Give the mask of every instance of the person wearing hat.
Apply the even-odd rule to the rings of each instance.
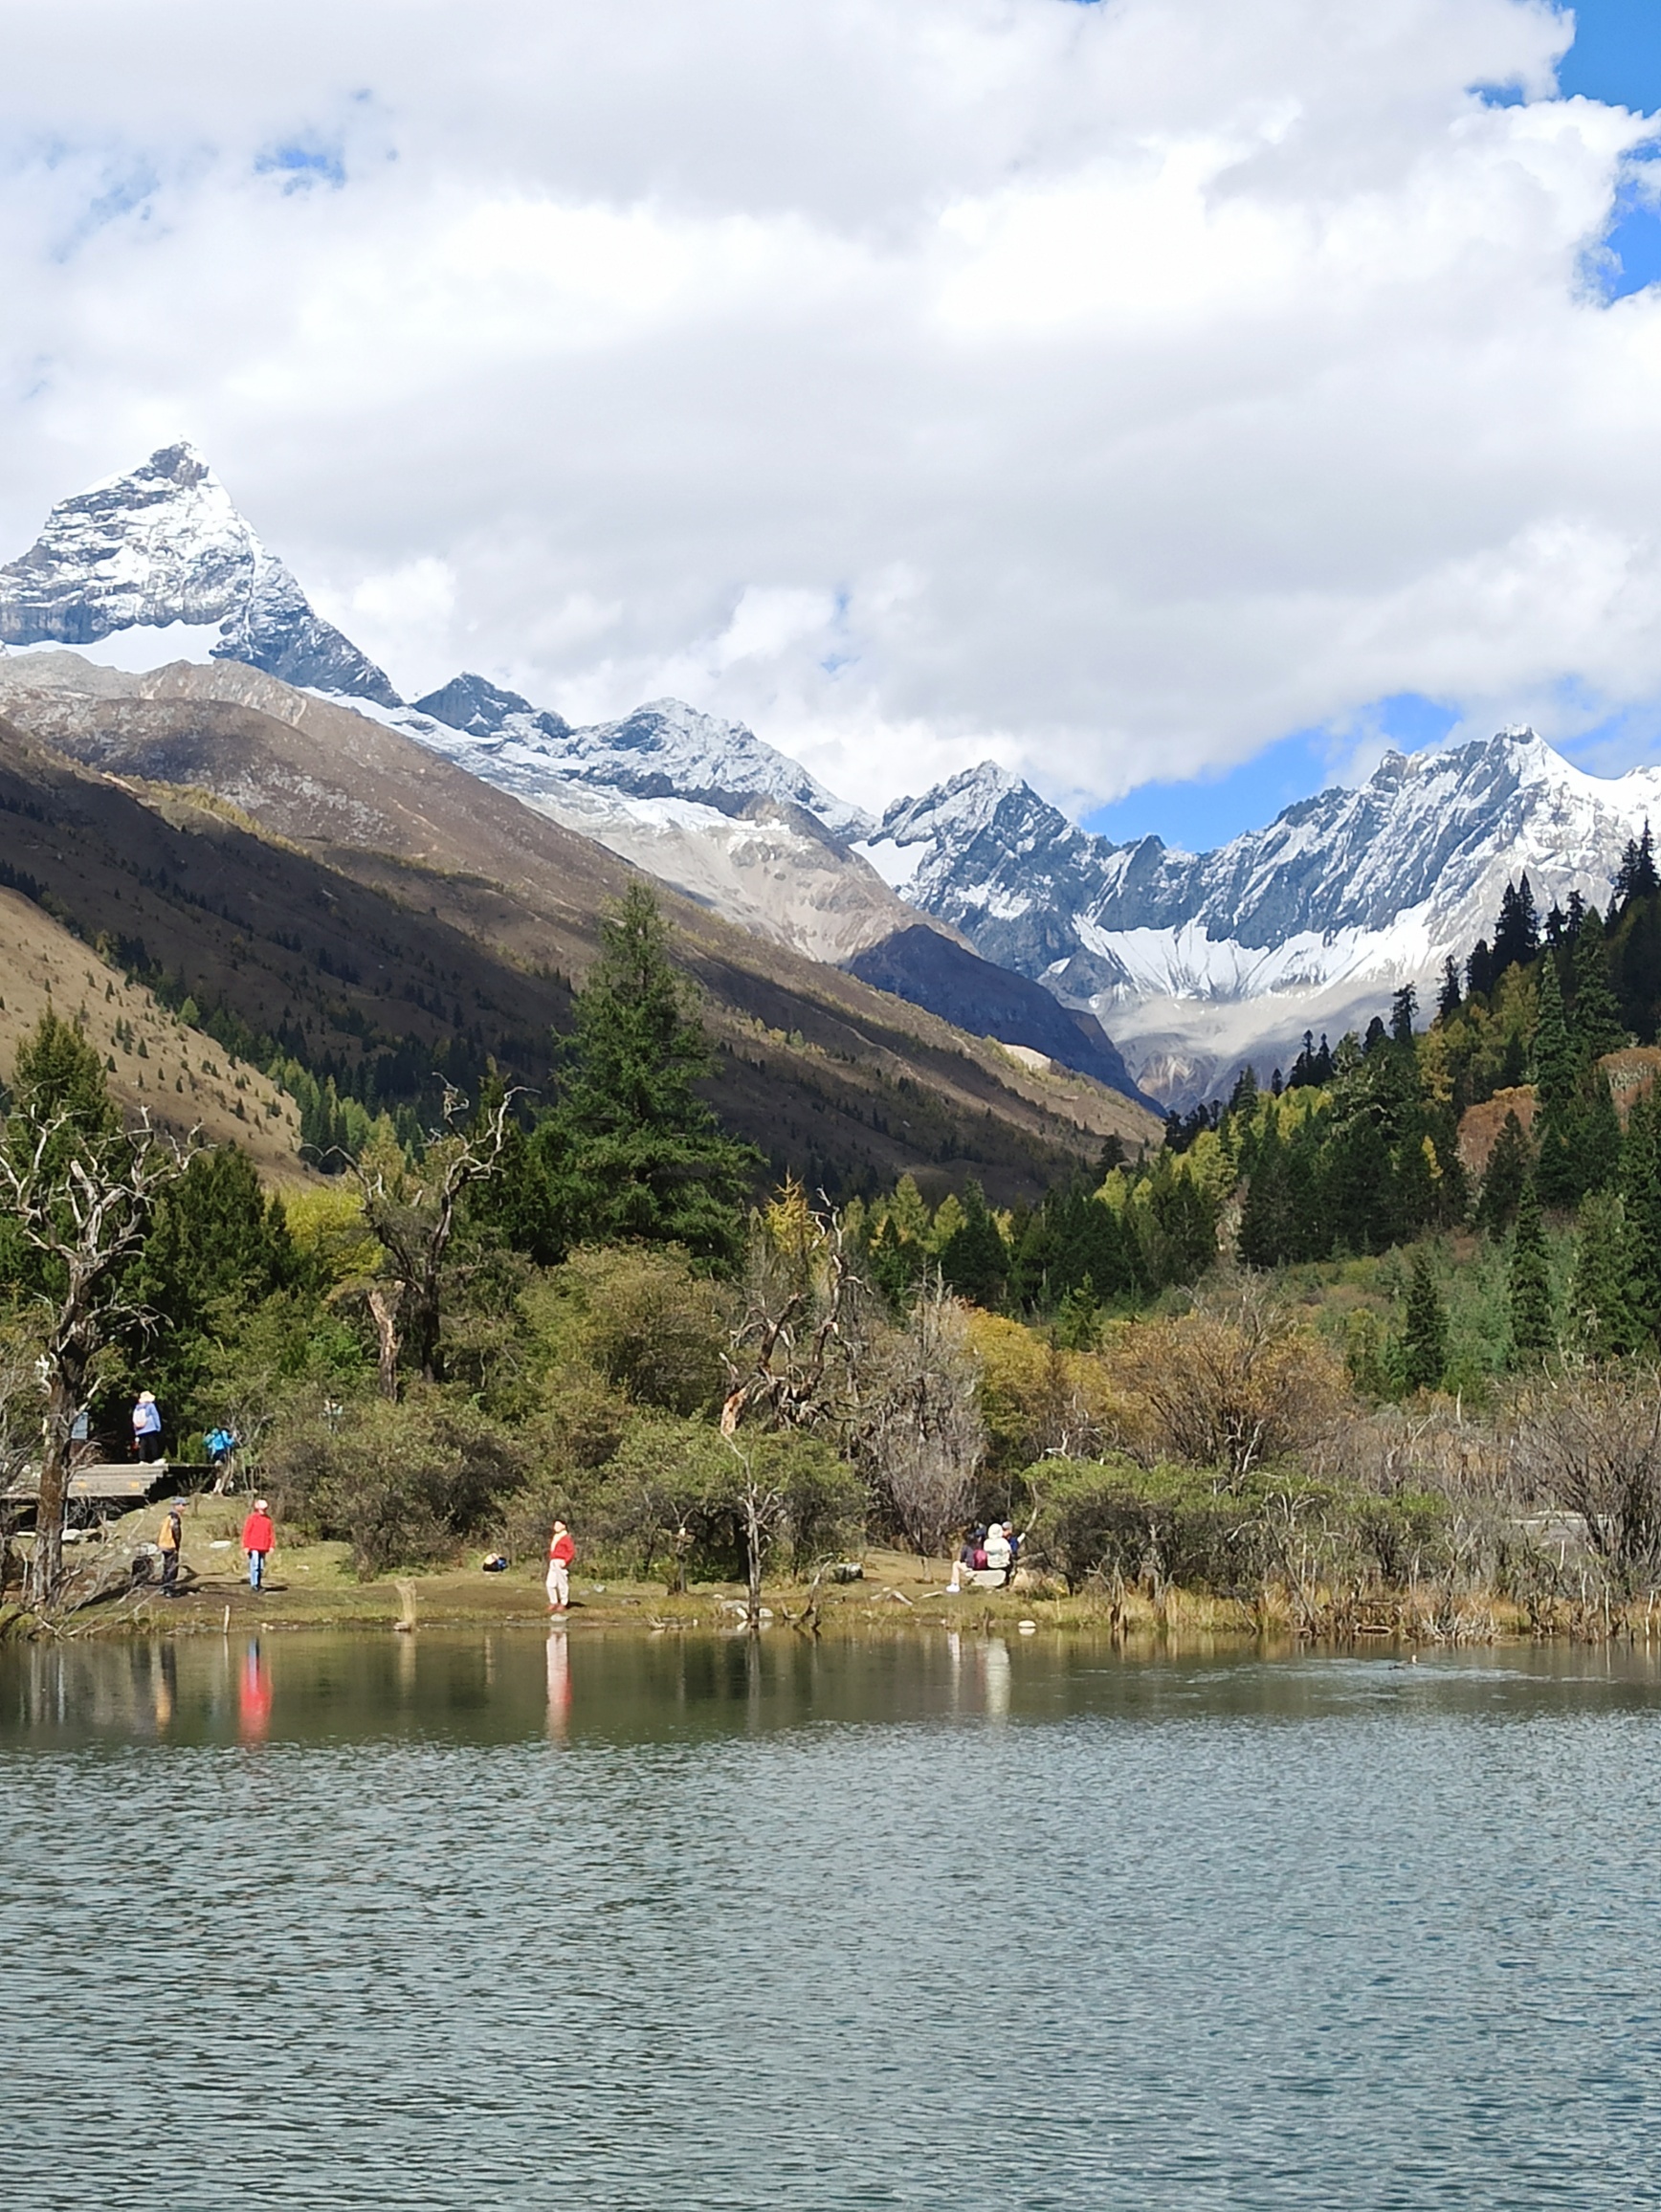
[[[275,1546],[275,1529],[267,1501],[257,1498],[253,1510],[246,1517],[241,1534],[241,1544],[248,1558],[250,1587],[256,1591],[262,1587],[264,1568],[268,1556]]]
[[[562,1613],[567,1608],[569,1568],[575,1557],[575,1544],[563,1519],[555,1519],[550,1537],[546,1583],[547,1600],[551,1612]]]
[[[162,1560],[161,1590],[165,1596],[175,1596],[182,1547],[182,1500],[175,1498],[169,1504],[165,1514],[158,1537],[158,1546]]]
[[[132,1411],[132,1425],[137,1456],[144,1463],[155,1463],[162,1458],[162,1418],[153,1393],[144,1389],[138,1396]]]

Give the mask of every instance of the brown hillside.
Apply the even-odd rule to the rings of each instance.
[[[1459,1120],[1456,1146],[1461,1162],[1469,1174],[1479,1177],[1486,1169],[1490,1154],[1503,1125],[1508,1112],[1515,1112],[1525,1133],[1532,1127],[1536,1107],[1535,1092],[1531,1084],[1496,1092],[1490,1099],[1469,1107]]]
[[[234,663],[124,677],[52,653],[0,668],[0,702],[20,727],[0,735],[0,824],[6,856],[48,884],[85,928],[143,942],[146,957],[262,1030],[303,1029],[309,1052],[353,1059],[394,1043],[427,1051],[459,1027],[528,1081],[546,1081],[546,1030],[567,1015],[568,985],[594,958],[600,910],[634,874],[629,866],[365,717],[314,699]],[[1021,1196],[1114,1132],[1136,1143],[1158,1135],[1152,1116],[1082,1077],[1023,1069],[999,1049],[835,970],[761,940],[664,892],[722,1052],[713,1095],[725,1116],[779,1162],[836,1181],[859,1173],[975,1172],[1001,1200]]]
[[[299,1134],[296,1103],[258,1072],[231,1056],[213,1040],[179,1022],[142,986],[129,983],[34,903],[14,892],[0,890],[0,970],[5,976],[0,1003],[0,1076],[12,1078],[18,1046],[50,1004],[62,1019],[75,1021],[106,1062],[109,1091],[131,1122],[147,1111],[152,1126],[179,1137],[196,1127],[210,1143],[241,1145],[269,1183],[305,1180],[298,1156]]]
[[[1479,1176],[1484,1170],[1508,1111],[1515,1111],[1525,1133],[1531,1131],[1537,1109],[1536,1091],[1531,1084],[1496,1092],[1490,1099],[1468,1109],[1459,1121],[1457,1143],[1460,1160],[1469,1173]],[[1631,1046],[1602,1056],[1598,1064],[1607,1077],[1619,1118],[1624,1128],[1633,1105],[1651,1091],[1661,1068],[1661,1048]]]

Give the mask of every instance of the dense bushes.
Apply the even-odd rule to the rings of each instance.
[[[1410,1491],[1390,1497],[1320,1480],[1294,1468],[1261,1468],[1230,1480],[1201,1469],[1160,1462],[1150,1468],[1118,1456],[1099,1462],[1047,1460],[1029,1471],[1026,1480],[1033,1501],[1033,1539],[1039,1553],[1074,1589],[1093,1578],[1251,1599],[1268,1584],[1347,1579],[1399,1587],[1415,1574],[1444,1567],[1448,1500]]]
[[[367,1579],[395,1567],[427,1563],[452,1556],[459,1539],[480,1530],[525,1477],[524,1449],[512,1433],[463,1402],[422,1390],[396,1404],[370,1396],[299,1422],[278,1438],[270,1457],[268,1480],[285,1515],[319,1536],[348,1541],[360,1575]]]

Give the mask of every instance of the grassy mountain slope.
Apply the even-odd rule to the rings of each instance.
[[[154,1127],[179,1136],[196,1127],[210,1143],[239,1143],[267,1181],[302,1181],[296,1103],[259,1072],[228,1054],[216,1041],[179,1021],[142,985],[127,980],[32,899],[13,890],[0,890],[0,967],[5,979],[0,1004],[0,1077],[11,1078],[19,1045],[50,1005],[63,1019],[77,1021],[106,1063],[109,1091],[130,1122],[146,1111]]]
[[[625,864],[381,725],[231,663],[126,677],[60,653],[10,661],[0,672],[0,809],[5,856],[45,884],[86,932],[122,940],[138,964],[182,976],[199,1001],[229,1006],[253,1029],[304,1042],[303,1057],[350,1069],[375,1057],[418,1080],[440,1045],[457,1034],[540,1088],[548,1080],[547,1029],[565,1023],[570,983],[593,959],[598,913],[632,875]],[[834,1184],[916,1169],[979,1174],[993,1196],[1013,1197],[1096,1149],[1110,1131],[1138,1143],[1157,1127],[1135,1104],[1081,1077],[1023,1070],[997,1048],[835,970],[764,941],[664,893],[721,1053],[713,1095],[723,1115],[772,1157]]]

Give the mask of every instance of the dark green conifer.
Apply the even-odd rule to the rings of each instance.
[[[1255,1148],[1242,1207],[1237,1238],[1238,1256],[1244,1265],[1261,1270],[1278,1266],[1287,1258],[1290,1234],[1285,1151],[1279,1133],[1278,1116],[1271,1112]]]
[[[1618,1180],[1622,1143],[1620,1125],[1607,1075],[1601,1067],[1592,1068],[1576,1103],[1575,1140],[1580,1183],[1583,1193],[1609,1188]]]
[[[711,1050],[687,984],[670,961],[670,931],[649,888],[636,883],[602,924],[602,955],[574,1003],[575,1024],[563,1096],[552,1119],[560,1205],[567,1243],[631,1241],[679,1244],[698,1259],[722,1267],[735,1262],[742,1247],[744,1205],[763,1158],[753,1147],[727,1137],[695,1086],[711,1070]]]
[[[1495,1240],[1502,1236],[1515,1219],[1523,1186],[1533,1167],[1534,1152],[1516,1110],[1509,1110],[1491,1151],[1476,1209],[1476,1223]]]
[[[1627,1034],[1610,979],[1607,940],[1602,918],[1594,906],[1585,917],[1573,943],[1572,967],[1575,993],[1570,1033],[1581,1053],[1590,1062],[1627,1044]]]
[[[1492,978],[1496,984],[1512,966],[1528,966],[1539,953],[1539,941],[1538,917],[1528,877],[1525,872],[1517,885],[1508,882],[1502,898],[1495,934],[1492,958]]]
[[[1441,1385],[1446,1367],[1448,1341],[1448,1315],[1439,1294],[1428,1251],[1421,1247],[1414,1255],[1407,1297],[1403,1350],[1405,1380],[1410,1389],[1435,1389]]]
[[[1598,1359],[1615,1358],[1633,1348],[1634,1333],[1628,1267],[1628,1249],[1623,1205],[1618,1192],[1598,1189],[1582,1201],[1576,1261],[1570,1294],[1570,1320],[1576,1339],[1588,1356]]]
[[[1513,1365],[1524,1366],[1536,1363],[1549,1353],[1556,1341],[1555,1320],[1543,1215],[1533,1177],[1525,1181],[1517,1208],[1508,1277],[1508,1295]]]
[[[1652,1342],[1661,1333],[1661,1110],[1653,1095],[1637,1100],[1631,1109],[1623,1146],[1621,1176],[1626,1251],[1626,1274],[1635,1344]]]
[[[962,1200],[963,1218],[938,1254],[942,1280],[961,1296],[989,1311],[1002,1303],[1010,1263],[1009,1252],[998,1225],[987,1206],[981,1185],[971,1179]]]
[[[1538,1108],[1534,1130],[1538,1158],[1536,1180],[1539,1200],[1544,1206],[1562,1209],[1576,1205],[1585,1186],[1576,1143],[1579,1059],[1568,1031],[1555,956],[1549,955],[1540,962],[1539,1004],[1534,1053]]]

